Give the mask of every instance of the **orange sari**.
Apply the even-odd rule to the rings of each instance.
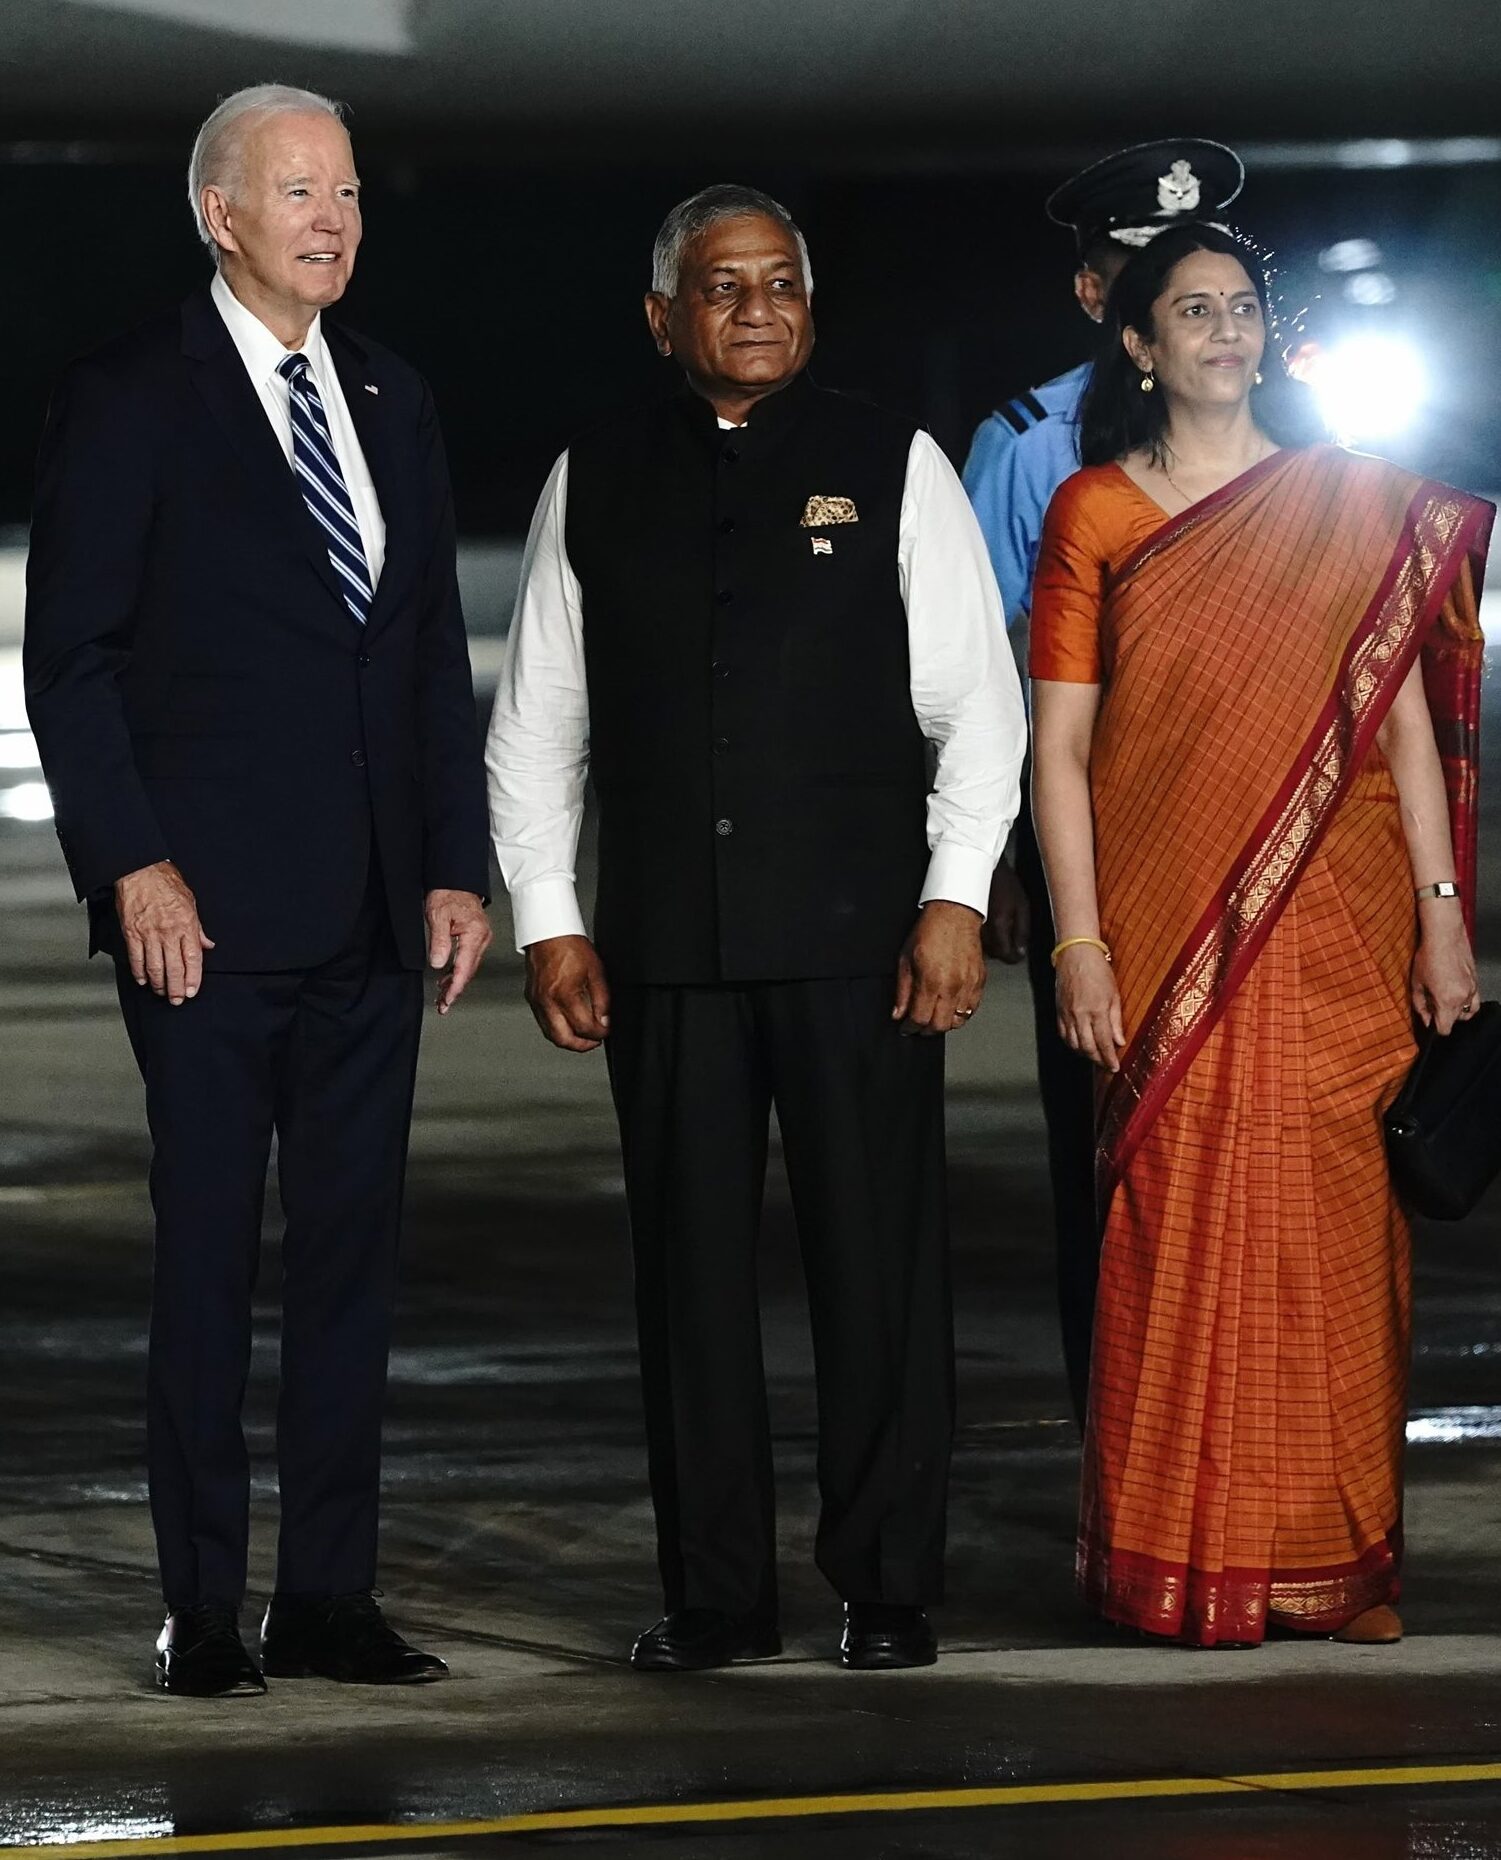
[[[1113,950],[1129,1045],[1101,1097],[1098,1158],[1104,1230],[1077,1562],[1085,1598],[1108,1619],[1199,1645],[1261,1641],[1269,1621],[1326,1634],[1398,1592],[1409,1318],[1409,1234],[1388,1179],[1379,1116],[1415,1054],[1407,986],[1415,936],[1412,878],[1393,782],[1375,735],[1419,652],[1447,780],[1459,878],[1468,909],[1474,897],[1478,700],[1482,645],[1475,608],[1492,507],[1379,461],[1325,446],[1278,454],[1170,521],[1113,466],[1077,474],[1049,510],[1033,610],[1033,676],[1088,677],[1068,655],[1062,585],[1094,561],[1100,703],[1091,766],[1101,927]],[[1132,547],[1111,559],[1109,506],[1126,494]]]

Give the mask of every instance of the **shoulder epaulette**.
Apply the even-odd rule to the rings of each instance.
[[[1027,391],[998,409],[998,413],[1019,436],[1051,416],[1033,392]]]

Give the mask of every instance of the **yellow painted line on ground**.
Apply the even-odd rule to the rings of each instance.
[[[81,1860],[137,1860],[141,1855],[212,1854],[441,1841],[558,1832],[719,1824],[766,1820],[815,1819],[859,1815],[1136,1801],[1262,1793],[1430,1786],[1501,1782],[1501,1762],[1259,1773],[1225,1777],[1184,1777],[820,1795],[711,1802],[666,1803],[537,1812],[490,1819],[248,1830],[239,1832],[51,1843],[0,1843],[0,1850]]]

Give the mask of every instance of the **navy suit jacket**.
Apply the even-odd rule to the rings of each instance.
[[[25,669],[28,708],[56,813],[57,831],[79,898],[91,900],[95,947],[112,947],[112,882],[157,860],[172,859],[196,895],[212,971],[307,968],[337,953],[353,930],[368,881],[373,837],[402,964],[424,963],[423,893],[439,887],[487,891],[487,824],[478,729],[456,574],[452,498],[436,414],[424,379],[389,352],[325,320],[324,333],[379,496],[387,532],[385,563],[366,626],[355,623],[288,462],[209,291],[69,366],[54,395],[42,444],[28,564]]]

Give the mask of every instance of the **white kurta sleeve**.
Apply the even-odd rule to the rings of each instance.
[[[899,574],[908,623],[912,705],[924,734],[937,748],[937,772],[928,805],[929,868],[920,901],[951,900],[986,913],[990,880],[1020,806],[1020,774],[1026,747],[1025,710],[1018,676],[1007,640],[999,595],[982,533],[957,475],[931,436],[919,431],[912,441],[900,521]]]
[[[497,859],[511,899],[517,948],[555,936],[586,934],[576,895],[576,861],[588,761],[589,727],[580,588],[567,559],[565,537],[568,461],[566,451],[554,466],[536,507],[523,559],[519,587],[487,738],[486,757],[490,818]]]

